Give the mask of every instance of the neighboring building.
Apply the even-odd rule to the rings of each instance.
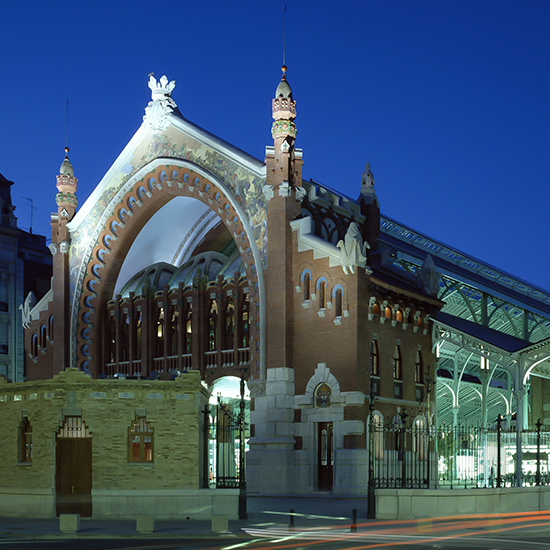
[[[273,98],[272,140],[263,163],[184,119],[171,96],[175,83],[150,77],[152,96],[141,126],[83,206],[77,211],[77,179],[67,156],[57,178],[57,213],[52,216],[53,287],[31,313],[32,322],[26,333],[26,348],[32,359],[27,378],[35,381],[52,378],[69,366],[90,374],[92,378],[170,379],[180,371],[198,371],[207,385],[229,376],[245,378],[252,398],[247,473],[249,491],[259,494],[314,494],[319,491],[364,496],[367,485],[368,425],[400,427],[406,417],[424,431],[438,422],[437,412],[458,423],[463,392],[478,393],[485,411],[475,420],[485,426],[497,412],[518,412],[518,424],[527,424],[525,379],[547,376],[550,351],[550,296],[381,215],[369,164],[363,173],[356,201],[302,177],[302,151],[296,148],[296,104],[284,73]],[[108,430],[109,401],[104,413]]]
[[[18,229],[11,197],[11,187],[13,183],[0,174],[0,375],[10,382],[24,381],[26,372],[25,366],[24,343],[20,308],[32,291],[26,306],[33,306],[51,287],[52,263],[51,255],[46,245],[46,237]]]

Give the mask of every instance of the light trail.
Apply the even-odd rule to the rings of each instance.
[[[536,541],[516,541],[505,539],[496,539],[479,536],[495,532],[505,532],[522,529],[550,527],[550,511],[513,513],[453,516],[430,519],[399,521],[395,520],[372,523],[363,523],[357,525],[370,530],[353,533],[339,529],[328,533],[325,527],[305,530],[295,533],[282,529],[262,530],[248,529],[244,532],[257,536],[274,537],[277,542],[300,538],[300,542],[289,544],[277,545],[276,549],[295,549],[299,546],[303,547],[348,540],[352,545],[339,550],[362,550],[412,544],[424,544],[467,537],[473,540],[491,540],[535,546],[547,546],[547,543],[540,543]],[[394,539],[363,545],[352,544],[377,538]],[[417,531],[422,528],[438,535],[432,536],[412,532],[413,527]],[[249,550],[272,550],[274,546],[267,546],[254,547]],[[442,534],[452,530],[456,531],[445,536]],[[398,528],[388,529],[391,525]]]

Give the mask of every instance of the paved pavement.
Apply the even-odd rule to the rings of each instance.
[[[340,498],[329,495],[321,495],[317,498],[249,497],[247,502],[248,520],[229,520],[228,531],[234,535],[244,535],[257,529],[268,530],[285,530],[289,528],[292,508],[295,530],[301,530],[331,526],[337,529],[349,529],[352,522],[353,509],[357,509],[357,522],[366,522],[366,499]],[[212,523],[208,520],[156,520],[153,536],[136,533],[136,520],[95,519],[84,518],[80,520],[79,538],[144,537],[199,537],[212,536]],[[59,532],[59,518],[39,519],[0,517],[0,539],[35,537],[43,538],[74,537],[74,535]]]

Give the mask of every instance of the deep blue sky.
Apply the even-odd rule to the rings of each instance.
[[[297,103],[298,146],[304,149],[304,176],[356,197],[364,165],[370,160],[383,213],[454,247],[546,289],[550,287],[548,229],[550,196],[547,160],[550,144],[550,4],[547,0],[371,1],[287,0],[287,74]],[[23,197],[34,198],[34,231],[49,235],[49,213],[55,210],[55,178],[65,153],[65,100],[70,102],[69,144],[82,204],[141,123],[144,109],[150,97],[146,76],[151,72],[177,80],[173,96],[185,117],[262,160],[265,146],[271,143],[271,100],[280,77],[284,0],[123,2],[116,1],[30,2],[4,2],[1,7],[0,172],[16,183],[12,190],[20,227],[29,228],[30,209]]]

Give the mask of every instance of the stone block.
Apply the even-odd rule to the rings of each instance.
[[[290,382],[284,381],[274,381],[266,383],[266,394],[271,396],[280,395],[293,395],[294,391],[294,384]]]
[[[59,517],[59,526],[60,532],[65,533],[77,533],[80,528],[80,514],[61,514]]]
[[[346,406],[362,406],[365,402],[365,396],[362,392],[358,392],[352,391],[354,392],[344,392],[345,401]]]
[[[363,421],[357,420],[348,420],[343,422],[342,423],[342,434],[349,435],[349,434],[356,435],[362,435],[365,430],[365,426]]]
[[[228,517],[225,515],[213,515],[211,519],[211,529],[213,534],[219,534],[228,532]]]
[[[288,368],[280,367],[278,368],[271,368],[267,369],[267,378],[268,382],[275,381],[282,381],[294,383],[294,369]]]
[[[276,396],[275,398],[276,408],[279,409],[291,409],[293,412],[294,406],[294,400],[295,402],[294,396],[290,395],[286,395],[282,396]]]
[[[155,517],[152,515],[139,515],[136,520],[136,532],[144,534],[149,533],[153,533],[154,531]]]
[[[284,422],[288,422],[293,423],[294,413],[292,409],[278,408],[274,408],[270,413],[266,419],[269,422],[279,423]]]

